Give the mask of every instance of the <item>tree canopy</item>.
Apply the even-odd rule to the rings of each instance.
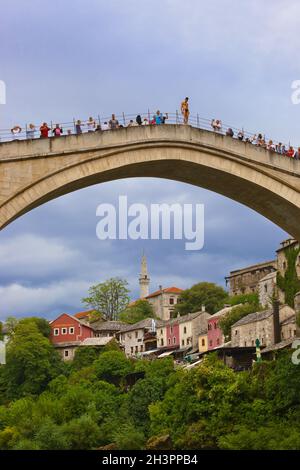
[[[201,310],[202,306],[205,306],[206,311],[212,314],[222,308],[228,295],[226,291],[222,287],[217,285],[213,283],[205,282],[201,282],[194,285],[190,288],[182,292],[179,298],[179,301],[176,305],[175,309],[175,313],[179,313],[180,315],[184,315],[188,313],[196,312]]]
[[[91,286],[89,290],[89,296],[82,299],[83,303],[89,308],[95,310],[98,314],[103,315],[106,320],[117,320],[120,314],[128,305],[130,299],[129,298],[128,282],[126,280],[119,278],[112,278],[100,284]]]
[[[139,299],[125,309],[119,316],[120,320],[126,323],[133,324],[138,322],[147,318],[156,318],[152,306],[147,300]]]

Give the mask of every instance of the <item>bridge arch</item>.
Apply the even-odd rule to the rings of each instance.
[[[208,189],[233,199],[253,209],[266,217],[300,241],[300,162],[225,136],[183,125],[163,125],[159,126],[136,127],[103,132],[32,141],[21,141],[0,144],[0,225],[1,229],[23,214],[50,200],[73,191],[98,183],[124,178],[137,177],[154,177],[172,179]]]

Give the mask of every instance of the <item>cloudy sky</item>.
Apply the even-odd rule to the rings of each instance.
[[[300,5],[297,0],[216,0],[212,2],[201,0],[153,0],[146,2],[135,0],[87,0],[43,1],[1,0],[1,21],[0,38],[1,48],[0,79],[5,81],[7,89],[7,105],[0,105],[0,128],[9,128],[18,123],[49,121],[63,122],[78,118],[116,113],[140,113],[149,108],[175,112],[183,96],[189,96],[191,112],[207,118],[219,117],[237,127],[263,132],[280,140],[298,142],[300,107],[291,103],[291,83],[300,78],[299,61],[300,37],[297,33]],[[133,298],[138,295],[138,277],[141,252],[145,250],[148,258],[152,290],[156,290],[158,285],[188,287],[197,281],[208,280],[224,284],[224,277],[230,270],[267,259],[272,259],[279,242],[288,235],[266,219],[240,204],[208,191],[173,181],[150,179],[128,179],[95,186],[64,196],[36,209],[17,220],[0,233],[0,319],[13,314],[18,316],[36,314],[52,318],[62,311],[73,312],[83,309],[81,298],[86,295],[89,286],[113,276],[121,276],[128,280]],[[116,203],[119,195],[127,195],[129,203],[201,203],[205,205],[205,246],[200,252],[187,252],[182,241],[101,241],[96,238],[96,206],[102,202]]]

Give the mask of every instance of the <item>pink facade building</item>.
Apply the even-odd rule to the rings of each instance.
[[[171,323],[166,325],[166,345],[169,347],[178,347],[180,346],[179,327],[179,322],[173,320]]]
[[[208,339],[208,350],[213,350],[211,349],[217,348],[223,345],[224,345],[224,336],[222,331],[220,327],[219,326],[219,322],[220,318],[227,314],[231,309],[233,307],[229,306],[231,307],[226,307],[221,310],[208,318],[207,341]]]

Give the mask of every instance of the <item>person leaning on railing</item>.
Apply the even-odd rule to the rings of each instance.
[[[48,138],[49,131],[51,130],[48,126],[46,122],[44,122],[40,127],[40,138]]]
[[[19,125],[15,125],[11,130],[12,138],[14,140],[18,140],[19,136],[19,135],[22,131],[22,129]]]
[[[36,130],[36,126],[35,125],[31,123],[30,125],[29,123],[29,129],[27,129],[26,134],[26,138],[29,139],[34,139]]]

